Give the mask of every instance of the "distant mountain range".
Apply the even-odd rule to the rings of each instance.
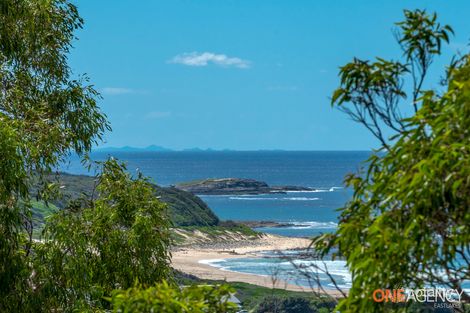
[[[167,148],[155,145],[149,145],[151,146],[143,147],[134,147],[130,146],[116,147],[106,147],[93,149],[93,151],[98,152],[129,152],[148,151],[152,151],[157,152],[164,151],[174,151],[174,150]]]
[[[134,147],[130,146],[116,147],[105,147],[93,149],[94,152],[144,152],[148,151],[153,152],[157,152],[180,151],[204,152],[213,151],[237,151],[235,150],[227,149],[223,149],[219,150],[210,148],[204,149],[196,147],[194,148],[190,148],[179,150],[175,150],[168,148],[160,146],[155,145],[151,145],[146,147]],[[274,149],[272,150],[258,150],[261,151],[283,151],[285,150]]]

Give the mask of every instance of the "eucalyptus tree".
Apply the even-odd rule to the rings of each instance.
[[[125,289],[133,287],[138,281],[141,288],[147,288],[156,283],[171,279],[169,263],[170,263],[170,223],[165,206],[155,195],[155,190],[148,180],[140,174],[134,179],[127,172],[125,166],[113,159],[102,163],[102,169],[96,179],[96,197],[78,199],[62,210],[49,218],[43,232],[42,241],[35,245],[34,269],[33,282],[35,286],[34,295],[44,311],[52,311],[58,308],[67,311],[107,308],[109,304],[103,297],[109,297],[114,289]]]
[[[430,85],[429,70],[435,58],[441,54],[443,45],[453,32],[450,26],[439,24],[436,15],[420,10],[404,12],[405,20],[399,23],[396,38],[404,53],[401,59],[392,61],[379,58],[373,61],[356,59],[340,68],[340,85],[332,97],[332,104],[366,127],[381,142],[381,147],[373,153],[360,174],[347,176],[346,182],[354,191],[352,199],[341,209],[340,222],[336,233],[317,237],[314,244],[324,257],[328,253],[340,254],[345,258],[352,275],[352,286],[346,298],[339,302],[338,309],[345,312],[384,312],[389,307],[373,301],[372,295],[375,289],[434,287],[439,286],[458,290],[463,300],[470,301],[470,296],[462,285],[470,279],[470,73],[470,56],[466,55],[453,59],[443,75],[443,79],[432,90],[424,87]],[[392,309],[407,309],[403,306]]]
[[[74,5],[67,0],[1,0],[0,5],[0,312],[95,312],[112,309],[113,302],[117,308],[138,305],[141,296],[146,297],[159,289],[165,297],[179,297],[159,299],[169,304],[165,311],[174,312],[173,305],[189,308],[190,312],[221,312],[232,307],[228,300],[231,290],[226,287],[201,288],[193,287],[187,291],[180,291],[171,281],[169,262],[170,258],[170,225],[165,206],[154,194],[154,190],[143,175],[133,179],[117,161],[111,160],[103,164],[103,170],[97,177],[96,195],[82,199],[77,199],[48,220],[43,236],[39,242],[32,241],[31,184],[39,179],[42,186],[36,196],[40,200],[46,201],[56,194],[57,186],[46,180],[47,174],[72,152],[84,157],[111,127],[96,103],[100,96],[84,75],[76,75],[71,71],[67,58],[77,29],[82,27],[83,21]],[[124,301],[118,294],[131,286],[135,297]],[[192,304],[199,306],[199,311],[190,309]]]
[[[140,288],[139,286],[130,288],[126,290],[116,290],[109,299],[113,306],[113,312],[167,312],[190,313],[229,313],[240,312],[240,308],[235,304],[229,301],[233,290],[226,285],[216,286],[212,285],[198,286],[188,286],[178,289],[164,282],[145,289]]]
[[[30,265],[32,224],[29,202],[29,189],[32,173],[39,175],[48,170],[71,151],[81,154],[89,151],[94,142],[99,139],[109,127],[105,116],[97,107],[98,92],[89,84],[86,76],[74,75],[67,62],[67,55],[71,47],[75,30],[82,27],[83,21],[78,14],[76,7],[64,0],[38,1],[29,1],[5,0],[0,2],[0,311],[21,311],[26,298],[25,294],[32,287],[28,281],[31,273]]]

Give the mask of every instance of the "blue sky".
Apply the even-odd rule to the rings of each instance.
[[[95,86],[102,94],[101,108],[108,116],[113,128],[101,146],[121,146],[128,145],[140,147],[155,144],[174,149],[197,147],[205,148],[246,150],[269,149],[304,150],[364,150],[377,146],[376,140],[359,125],[349,120],[346,115],[330,107],[329,97],[338,84],[338,67],[355,57],[370,58],[377,56],[396,59],[402,55],[392,36],[393,23],[401,20],[403,9],[425,8],[438,13],[441,21],[452,25],[456,33],[451,46],[445,48],[445,56],[435,63],[430,83],[438,81],[441,69],[456,50],[464,48],[470,37],[470,1],[305,1],[232,0],[103,1],[82,0],[75,2],[85,20],[85,28],[76,33],[79,38],[69,58],[75,73],[87,73]]]

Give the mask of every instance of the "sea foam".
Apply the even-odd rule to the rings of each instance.
[[[320,198],[296,197],[260,197],[242,196],[238,196],[236,197],[229,197],[230,200],[237,200],[258,201],[315,201],[320,200]]]
[[[298,222],[288,222],[284,223],[293,226],[286,226],[286,228],[295,229],[326,229],[337,228],[338,224],[334,222],[324,222],[312,221],[308,221],[302,222],[304,221],[300,221]]]

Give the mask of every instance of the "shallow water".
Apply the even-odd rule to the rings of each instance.
[[[303,257],[296,251],[284,251],[280,254],[271,252],[260,253],[259,257],[247,258],[238,258],[207,260],[200,261],[200,263],[207,264],[223,270],[266,276],[283,280],[289,283],[305,287],[317,288],[319,282],[324,289],[335,289],[333,282],[323,271],[327,269],[340,289],[349,289],[351,285],[351,276],[346,267],[346,262],[342,260],[329,261],[321,261]]]

